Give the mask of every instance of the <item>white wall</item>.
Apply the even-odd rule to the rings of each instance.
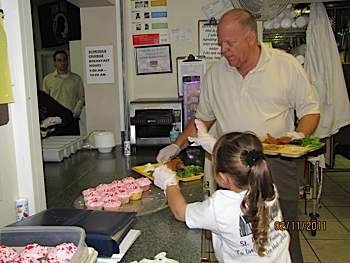
[[[115,6],[110,7],[80,8],[81,19],[82,39],[81,41],[82,49],[85,55],[85,46],[100,46],[111,45],[113,46],[114,72],[115,82],[111,84],[100,84],[88,85],[86,82],[86,76],[85,67],[84,68],[84,79],[86,102],[87,130],[88,133],[94,130],[109,130],[114,132],[117,144],[120,144],[120,119],[119,96],[118,77],[117,73],[116,40],[116,17]],[[85,57],[84,55],[83,60],[85,65]]]
[[[10,123],[5,126],[0,127],[0,185],[0,208],[1,212],[0,221],[0,226],[15,222],[15,200],[20,197],[26,197],[29,201],[29,210],[32,215],[46,208],[44,181],[42,163],[36,89],[33,37],[31,23],[30,0],[1,0],[0,3],[5,13],[5,30],[7,33],[7,43],[11,76],[15,101],[14,103],[10,104]]]

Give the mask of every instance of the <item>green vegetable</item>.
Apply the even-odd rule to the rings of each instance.
[[[317,147],[321,145],[320,139],[319,137],[309,136],[311,137],[306,137],[302,139],[302,141],[301,145],[305,147]]]
[[[185,169],[178,169],[176,172],[177,177],[183,178],[193,176],[203,172],[203,168],[201,166],[195,165],[189,165],[188,167],[187,165]]]

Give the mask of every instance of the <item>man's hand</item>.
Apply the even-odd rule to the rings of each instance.
[[[154,180],[154,184],[160,188],[165,191],[168,186],[173,185],[177,185],[178,183],[176,177],[176,173],[168,168],[166,165],[161,165],[154,170],[153,174]]]
[[[212,154],[213,149],[216,142],[216,139],[208,133],[207,127],[206,126],[201,120],[197,119],[195,119],[195,123],[197,130],[197,137],[188,137],[189,141],[194,142],[202,146],[202,148],[208,152],[208,153]]]
[[[59,117],[49,117],[45,119],[44,119],[41,124],[40,127],[43,128],[47,128],[47,127],[55,125],[60,124],[62,123],[62,119]]]
[[[305,137],[304,133],[300,132],[292,131],[293,132],[289,132],[284,136],[290,137],[292,140],[301,139]]]
[[[181,150],[179,146],[175,144],[171,144],[161,149],[158,154],[156,158],[157,162],[161,163],[165,162],[169,160],[173,157],[179,154]]]

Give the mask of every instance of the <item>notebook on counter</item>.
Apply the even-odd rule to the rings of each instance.
[[[136,218],[136,212],[118,212],[102,211],[68,208],[51,208],[53,209],[48,209],[29,217],[26,220],[16,223],[10,226],[78,226],[83,228],[86,233],[86,244],[98,251],[99,256],[109,257],[120,252],[120,245],[124,238],[131,228]]]

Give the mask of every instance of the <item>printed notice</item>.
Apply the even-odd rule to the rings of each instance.
[[[112,45],[108,46],[102,46],[86,47],[85,52],[86,50],[86,56],[87,84],[97,84],[114,83],[114,73],[113,54]]]
[[[217,25],[215,24],[210,24],[206,21],[199,21],[199,54],[204,56],[208,60],[216,60],[220,59],[221,55],[221,50],[219,44],[218,46],[217,33]]]

